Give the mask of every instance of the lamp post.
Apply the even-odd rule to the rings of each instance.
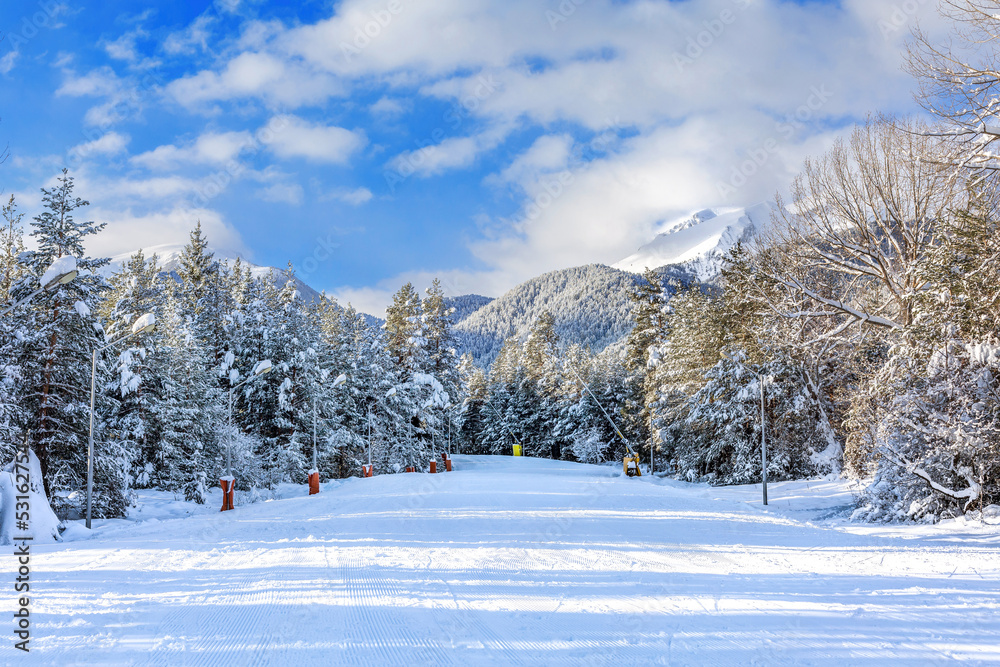
[[[755,375],[757,377],[760,388],[761,432],[762,464],[762,485],[763,505],[768,505],[767,490],[767,463],[765,429],[765,405],[764,382],[763,376],[757,372],[750,368],[739,359],[737,359],[724,350],[720,352],[722,357],[738,364]]]
[[[86,526],[89,530],[92,526],[92,501],[93,479],[94,423],[96,387],[96,374],[97,354],[121,342],[140,334],[152,331],[155,326],[155,315],[148,313],[141,316],[133,323],[130,333],[100,348],[96,348],[92,353],[92,375],[90,401],[90,422],[87,461],[87,491]]]
[[[26,303],[43,291],[52,291],[61,285],[69,283],[77,277],[78,273],[76,259],[72,256],[68,255],[57,259],[45,272],[40,279],[41,286],[0,313],[0,317],[5,316],[16,308]]]
[[[231,385],[228,395],[228,432],[226,454],[227,477],[222,480],[223,496],[223,506],[221,511],[234,509],[233,504],[233,495],[235,483],[232,468],[233,418],[233,398],[235,389],[271,371],[273,365],[268,358],[257,363],[249,377],[235,385]]]
[[[318,450],[317,439],[317,414],[316,397],[314,391],[313,402],[313,465],[309,475],[310,496],[319,492]],[[341,374],[336,378],[332,384],[332,388],[339,386],[347,380],[346,374]],[[322,378],[317,380],[317,384],[322,385],[323,383]]]

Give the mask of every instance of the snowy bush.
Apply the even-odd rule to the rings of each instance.
[[[599,429],[591,427],[576,433],[572,441],[571,450],[577,461],[584,463],[600,463],[606,460],[605,456],[609,447],[605,440],[603,435]]]
[[[719,361],[706,375],[706,384],[688,401],[685,423],[690,432],[674,447],[680,475],[688,480],[701,479],[716,484],[737,484],[758,483],[761,479],[761,426],[760,381],[764,381],[764,421],[767,450],[768,478],[772,480],[794,479],[819,473],[814,462],[815,447],[827,446],[817,410],[796,368],[777,362],[758,366],[753,373],[737,351],[733,358]]]
[[[60,521],[51,508],[44,489],[39,461],[34,452],[28,451],[29,459],[26,467],[29,481],[28,503],[29,509],[29,528],[25,530],[16,528],[16,505],[18,495],[23,495],[17,487],[18,473],[24,474],[24,468],[15,471],[15,461],[11,462],[0,471],[0,545],[11,545],[14,537],[31,537],[35,543],[61,540],[59,531]]]
[[[901,345],[871,383],[868,394],[858,401],[870,400],[874,395],[879,406],[868,432],[875,450],[874,477],[863,495],[862,505],[855,513],[855,519],[870,521],[933,520],[959,515],[995,501],[1000,497],[1000,408],[997,376],[1000,364],[981,342],[963,344],[956,341],[935,349],[923,361],[910,355],[916,350]]]

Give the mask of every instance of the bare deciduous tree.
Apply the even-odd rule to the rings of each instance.
[[[918,81],[917,101],[943,124],[940,135],[952,139],[958,164],[984,173],[984,177],[991,178],[1000,168],[1000,155],[996,151],[1000,135],[1000,62],[997,45],[1000,34],[1000,0],[941,0],[939,11],[944,19],[952,25],[952,35],[946,42],[936,43],[925,30],[917,28],[907,51],[907,69]]]
[[[856,128],[848,138],[837,141],[824,156],[807,160],[802,173],[793,181],[790,206],[780,206],[775,216],[773,237],[765,241],[774,246],[779,257],[768,266],[772,281],[792,295],[803,296],[808,307],[781,311],[784,317],[824,319],[837,324],[822,335],[835,337],[856,323],[895,330],[911,322],[913,296],[924,286],[913,268],[935,240],[940,221],[967,198],[964,172],[946,166],[948,143],[933,135],[925,124],[911,119],[876,118]],[[782,302],[793,303],[799,299],[789,297]]]

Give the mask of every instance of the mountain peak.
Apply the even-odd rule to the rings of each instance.
[[[615,268],[634,273],[642,273],[645,269],[671,265],[682,265],[703,281],[710,279],[719,273],[723,256],[738,242],[745,242],[770,226],[772,213],[778,208],[774,202],[763,202],[744,208],[721,208],[703,209],[683,218],[667,222],[661,228],[661,232],[649,243],[643,246],[634,254],[613,265]]]

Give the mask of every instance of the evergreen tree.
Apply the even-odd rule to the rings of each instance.
[[[386,309],[386,320],[384,326],[386,334],[386,345],[396,367],[404,376],[408,376],[425,368],[421,358],[421,346],[423,342],[422,329],[420,318],[422,312],[420,298],[411,283],[407,283],[393,296],[393,303]]]
[[[162,396],[163,380],[166,373],[162,351],[164,337],[159,329],[131,338],[120,346],[117,367],[111,381],[105,388],[112,411],[105,419],[108,429],[115,433],[134,464],[130,472],[133,483],[141,487],[155,486],[163,483],[157,475],[163,461],[159,432],[163,425],[155,419],[155,407]],[[110,289],[102,302],[101,315],[107,325],[107,338],[114,339],[130,334],[133,323],[146,313],[153,313],[159,323],[164,319],[164,299],[166,291],[158,273],[156,255],[146,261],[141,249],[127,261],[121,270],[110,278]]]
[[[59,507],[70,492],[81,491],[86,484],[87,466],[89,374],[91,351],[106,344],[106,339],[94,313],[107,284],[96,272],[109,260],[87,258],[84,247],[85,238],[102,230],[105,224],[76,221],[73,212],[89,203],[73,195],[74,181],[65,168],[53,189],[42,189],[43,212],[32,221],[32,233],[38,248],[23,255],[27,270],[34,276],[40,276],[54,260],[65,255],[75,256],[80,274],[75,280],[38,296],[33,300],[23,363],[26,390],[24,400],[30,414],[27,425],[30,443],[39,459],[48,497]],[[96,516],[122,516],[130,500],[128,482],[129,456],[116,441],[102,433],[95,433],[94,471],[94,512]],[[23,282],[14,291],[18,298],[32,286]]]
[[[665,292],[659,275],[653,269],[647,269],[643,275],[643,280],[637,283],[630,295],[633,305],[633,318],[635,324],[626,341],[626,368],[628,372],[627,380],[629,391],[624,405],[623,426],[627,433],[633,436],[637,444],[644,443],[651,460],[655,464],[655,451],[660,446],[656,438],[657,431],[649,427],[652,422],[652,407],[657,398],[656,385],[653,374],[649,372],[650,362],[650,351],[663,344],[667,333]]]

